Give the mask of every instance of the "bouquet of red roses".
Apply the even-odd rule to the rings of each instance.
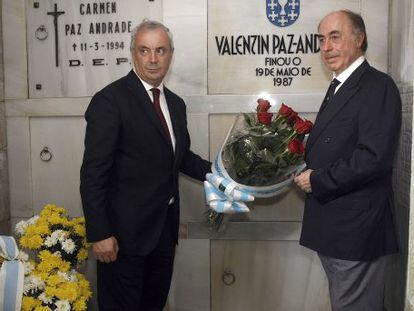
[[[268,112],[271,106],[268,100],[258,99],[256,113],[246,113],[237,117],[228,135],[212,166],[212,174],[208,174],[205,186],[206,200],[211,209],[206,212],[206,220],[208,225],[217,231],[221,231],[225,222],[225,214],[249,212],[249,207],[244,203],[252,201],[256,197],[261,198],[274,196],[284,191],[293,179],[293,173],[300,171],[304,166],[304,139],[311,129],[313,125],[311,121],[300,118],[294,110],[283,103],[277,113]]]
[[[248,113],[238,116],[223,145],[213,165],[213,172],[228,179],[237,184],[239,188],[245,190],[256,197],[267,197],[274,196],[286,187],[292,180],[291,175],[300,168],[304,161],[304,138],[310,131],[313,125],[311,121],[302,118],[289,106],[282,104],[277,113],[268,112],[271,106],[268,100],[258,99],[256,113]]]

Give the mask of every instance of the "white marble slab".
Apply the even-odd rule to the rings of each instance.
[[[180,240],[176,252],[173,278],[170,292],[165,311],[210,311],[210,243],[209,239],[199,240],[185,239],[187,240]]]
[[[205,210],[205,202],[203,186],[202,182],[190,178],[184,175],[180,175],[180,188],[181,210],[180,214],[181,222],[185,223],[189,221],[197,221],[201,219]],[[208,114],[198,114],[190,113],[187,117],[188,128],[191,139],[191,150],[205,159],[209,160],[209,118]]]
[[[207,0],[189,1],[191,0],[163,0],[163,19],[166,26],[169,27],[173,35],[175,47],[174,58],[168,75],[165,83],[173,90],[179,94],[184,95],[207,95]]]
[[[235,310],[240,311],[263,310],[277,310],[326,311],[330,310],[327,282],[316,254],[300,246],[295,242],[233,241],[221,241],[213,240],[211,244],[211,284],[212,310]],[[231,282],[231,275],[234,275],[234,283],[227,285],[223,282]],[[229,275],[223,280],[223,276],[226,271]]]
[[[348,9],[360,13],[364,13],[369,16],[366,21],[373,33],[372,51],[368,56],[372,58],[373,64],[383,70],[387,68],[387,18],[380,18],[386,11],[388,1],[384,0],[374,3],[362,0],[340,1],[300,1],[300,11],[298,19],[292,25],[285,27],[278,27],[269,22],[266,10],[266,1],[259,2],[242,2],[235,0],[224,1],[211,0],[208,7],[208,94],[256,94],[261,92],[300,93],[318,92],[324,90],[331,76],[322,65],[319,54],[319,43],[314,35],[321,18],[331,11],[341,9]],[[302,41],[306,47],[306,41],[315,39],[315,44],[309,44],[309,50],[298,49]],[[245,40],[250,42],[251,50],[247,49],[243,52]],[[282,48],[282,39],[285,44],[285,49]],[[292,1],[287,6],[293,7]],[[265,41],[264,47],[259,42]],[[273,50],[273,45],[278,48]]]
[[[31,168],[30,159],[30,127],[28,118],[7,118],[7,134],[8,146],[7,150],[8,154],[9,175],[10,207],[11,217],[30,217],[34,215],[32,200]]]
[[[83,154],[83,146],[85,127],[86,122],[80,117],[50,117],[44,118],[30,118],[31,136],[31,162],[33,189],[33,205],[36,212],[40,211],[45,204],[54,204],[65,207],[71,216],[78,217],[83,215],[81,204],[79,189],[80,178],[79,175]],[[42,151],[46,146],[52,157],[49,161],[43,161],[40,155]]]
[[[414,6],[411,0],[401,0],[403,1],[394,2],[390,15],[391,24],[390,31],[390,48],[391,74],[397,82],[408,83],[412,84],[414,79],[414,31]]]
[[[368,48],[366,56],[371,65],[384,72],[388,72],[388,51],[389,16],[388,12],[389,6],[389,0],[365,0],[361,2],[361,15],[365,20],[368,42]]]
[[[27,84],[27,57],[26,34],[25,5],[25,0],[3,0],[1,3],[2,7],[3,41],[4,63],[4,68],[5,98],[26,98],[28,93]]]
[[[130,32],[134,26],[146,18],[160,19],[162,1],[151,2],[146,0],[97,2],[71,1],[41,1],[29,0],[26,8],[29,76],[29,91],[30,97],[74,97],[91,95],[109,83],[126,74],[131,69],[130,50]]]

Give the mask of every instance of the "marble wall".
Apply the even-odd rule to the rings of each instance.
[[[248,307],[260,302],[265,307],[274,303],[274,297],[278,298],[279,310],[288,310],[292,305],[303,311],[303,303],[308,303],[308,310],[329,310],[326,282],[318,261],[313,255],[298,246],[303,196],[293,191],[278,199],[260,202],[247,218],[235,218],[223,236],[213,236],[203,225],[204,202],[201,184],[184,177],[181,181],[182,203],[181,233],[171,292],[166,309],[172,311],[198,311],[221,310],[228,311],[233,298]],[[67,207],[73,216],[81,215],[81,206],[78,191],[78,171],[81,159],[84,128],[83,114],[90,97],[34,98],[29,95],[26,39],[25,6],[34,4],[32,0],[2,0],[4,10],[3,25],[7,26],[3,40],[5,48],[4,62],[6,110],[2,92],[0,98],[0,176],[7,176],[4,109],[7,117],[10,180],[10,202],[13,223],[32,216],[46,203],[55,203]],[[174,34],[176,51],[171,70],[166,82],[169,87],[185,98],[188,109],[188,125],[192,139],[192,149],[204,157],[213,159],[235,113],[251,111],[256,95],[211,95],[208,91],[207,57],[208,43],[208,0],[162,0],[162,19]],[[365,0],[342,0],[335,2],[334,6],[351,5],[357,7],[369,22],[370,51],[375,53],[378,48],[385,53],[378,53],[377,67],[383,70],[391,63],[390,70],[402,91],[404,103],[404,123],[399,156],[396,166],[396,178],[398,213],[402,254],[394,257],[387,298],[388,310],[398,310],[404,294],[405,261],[408,251],[408,215],[410,210],[412,106],[413,102],[412,47],[412,39],[413,19],[411,0],[391,1],[392,32],[391,37],[391,62],[387,61],[387,34],[373,26],[389,18],[381,13],[385,11],[389,1]],[[299,94],[272,94],[277,102],[284,101],[309,118],[314,117],[323,96],[324,89],[319,92]],[[237,279],[243,281],[232,287],[223,286],[221,277],[228,267],[235,269]],[[39,160],[39,153],[46,145],[55,153],[53,162],[44,163]],[[268,286],[267,290],[250,297],[244,295],[250,285],[259,288],[265,282]],[[91,259],[85,269],[90,281],[95,282],[94,263]],[[281,286],[281,279],[291,272],[292,282],[286,282],[287,286]],[[8,182],[0,180],[1,192]],[[96,300],[91,303],[90,310],[96,310]],[[414,287],[409,285],[408,292],[414,294]],[[2,201],[0,201],[0,222],[2,217]],[[7,194],[0,197],[7,202]],[[402,27],[412,31],[401,31]],[[273,282],[275,275],[279,282]],[[296,297],[305,297],[302,301]]]
[[[9,198],[8,172],[7,153],[6,128],[5,108],[4,95],[4,83],[3,60],[3,53],[2,36],[1,21],[0,24],[0,234],[10,234],[10,221]],[[1,12],[0,14],[0,22],[1,20]]]
[[[387,291],[387,302],[388,310],[414,310],[414,254],[413,223],[414,217],[412,213],[413,183],[412,139],[413,121],[413,112],[414,58],[414,6],[411,0],[395,0],[390,2],[390,54],[389,71],[399,87],[401,94],[403,106],[402,119],[402,127],[394,174],[394,184],[396,192],[396,215],[400,245],[400,254],[393,257],[388,276],[388,286],[394,290]]]

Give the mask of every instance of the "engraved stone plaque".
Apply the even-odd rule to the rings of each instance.
[[[275,93],[300,93],[319,92],[325,90],[331,78],[331,73],[325,69],[320,59],[317,30],[320,19],[331,11],[342,9],[349,9],[360,14],[363,1],[348,0],[334,1],[318,0],[311,1],[297,0],[260,0],[254,1],[222,0],[209,0],[208,5],[208,94],[257,94],[262,92]],[[381,39],[385,44],[381,46],[375,46],[376,50],[368,51],[368,60],[374,65],[381,68],[386,68],[386,59],[381,56],[387,54],[386,35]],[[368,31],[368,38],[375,32],[387,33],[387,21],[369,25],[374,20],[365,18],[368,30],[370,25],[375,31]]]
[[[99,1],[65,0],[35,1],[29,0],[26,8],[27,18],[28,63],[29,85],[29,97],[33,98],[46,97],[75,97],[90,96],[107,84],[126,74],[131,69],[130,50],[130,33],[134,26],[145,18],[160,19],[161,13],[161,1],[137,0]]]

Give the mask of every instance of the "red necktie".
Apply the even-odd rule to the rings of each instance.
[[[160,106],[160,90],[157,88],[153,88],[151,89],[153,96],[153,105],[158,115],[165,132],[167,136],[169,141],[171,142],[171,138],[169,130],[167,124]]]

